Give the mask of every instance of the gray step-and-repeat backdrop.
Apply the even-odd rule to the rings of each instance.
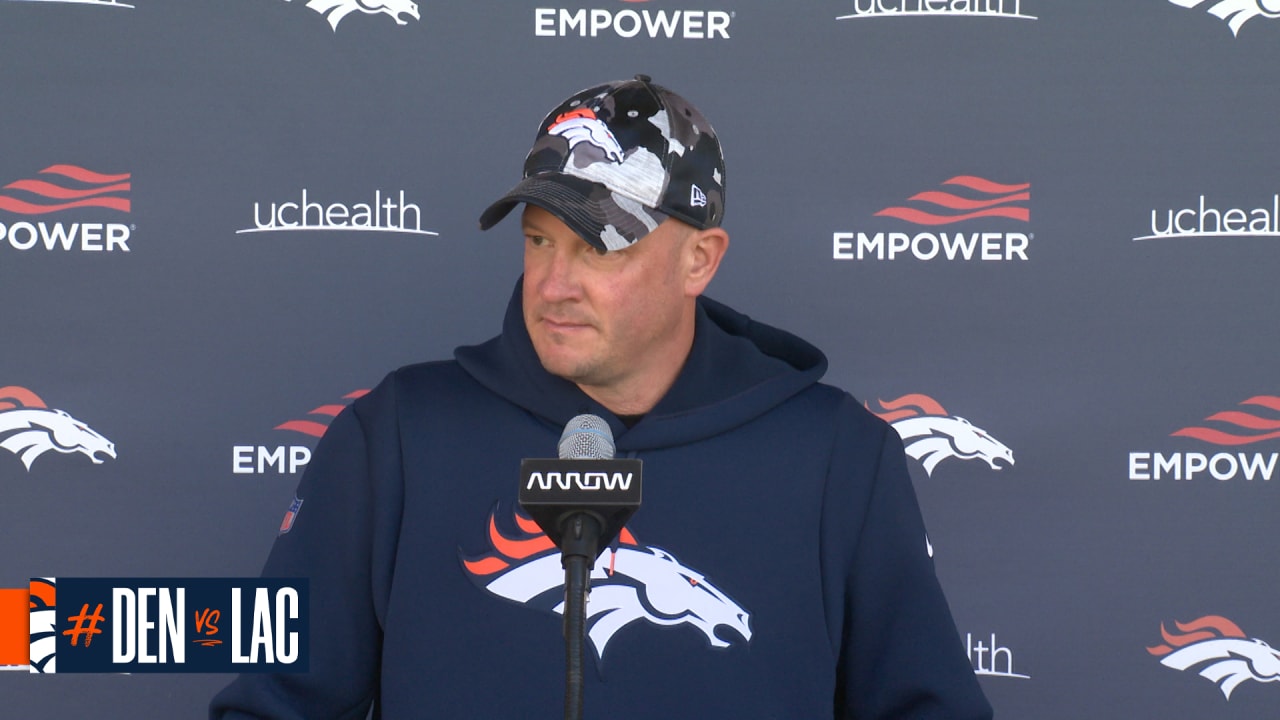
[[[643,72],[692,99],[716,125],[729,159],[727,226],[734,244],[710,295],[816,342],[831,358],[829,377],[892,422],[906,440],[938,567],[975,672],[1002,718],[1277,718],[1280,706],[1280,588],[1275,539],[1280,490],[1280,145],[1280,0],[541,0],[537,3],[381,0],[0,0],[0,587],[23,587],[31,576],[256,576],[316,441],[338,410],[390,370],[494,335],[521,261],[516,224],[479,233],[477,213],[513,184],[542,114],[578,88]],[[4,717],[75,718],[197,717],[226,675],[37,676],[0,672]],[[22,418],[41,408],[66,422],[33,439]]]

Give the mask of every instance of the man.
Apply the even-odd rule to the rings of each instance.
[[[486,230],[523,202],[524,268],[498,338],[456,351],[455,360],[403,367],[333,421],[299,487],[292,523],[277,539],[264,575],[310,578],[310,673],[243,676],[213,700],[212,717],[364,718],[372,702],[385,718],[552,718],[561,706],[563,572],[554,546],[515,506],[519,459],[549,456],[567,421],[584,412],[604,417],[614,433],[618,454],[645,460],[644,505],[596,564],[590,593],[586,718],[989,718],[991,713],[969,666],[933,570],[899,437],[846,393],[818,383],[827,361],[815,347],[701,296],[729,246],[723,221],[724,169],[716,133],[694,106],[643,76],[578,92],[545,117],[525,165],[525,179],[480,217]]]

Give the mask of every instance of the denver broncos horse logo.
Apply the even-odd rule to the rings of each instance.
[[[1161,632],[1166,644],[1146,648],[1150,654],[1162,657],[1160,664],[1183,671],[1202,664],[1199,675],[1218,685],[1227,700],[1240,684],[1251,679],[1260,682],[1280,682],[1280,654],[1260,639],[1250,638],[1231,620],[1220,616],[1205,616],[1188,623],[1174,623],[1180,634],[1170,633],[1162,623]]]
[[[699,573],[683,565],[673,556],[660,548],[640,545],[628,530],[623,529],[617,549],[607,549],[595,562],[587,611],[588,637],[601,660],[610,641],[621,628],[642,619],[659,626],[691,625],[701,631],[713,647],[727,647],[732,643],[718,634],[718,628],[727,628],[749,642],[752,634],[749,614]],[[476,557],[459,556],[466,574],[477,586],[497,596],[549,612],[563,614],[564,576],[560,553],[532,519],[515,514],[519,537],[507,537],[498,529],[495,514],[490,514],[488,535],[493,551]]]
[[[891,424],[904,441],[907,454],[922,462],[927,474],[931,476],[933,470],[941,461],[951,457],[962,459],[980,459],[988,463],[993,470],[1001,470],[1001,462],[1013,467],[1014,461],[1012,450],[962,417],[949,415],[936,400],[924,394],[909,394],[892,401],[878,401],[885,412],[875,414]]]
[[[51,578],[31,579],[29,586],[30,592],[29,610],[30,672],[37,673],[56,673],[56,579]]]
[[[1210,3],[1207,9],[1210,14],[1228,22],[1233,34],[1238,35],[1240,28],[1247,22],[1255,17],[1262,16],[1270,18],[1280,17],[1280,0],[1170,0],[1173,4],[1189,9],[1201,4]]]
[[[88,426],[61,410],[49,409],[36,394],[25,388],[10,386],[0,389],[0,439],[0,446],[19,456],[28,470],[39,456],[51,450],[63,453],[83,453],[95,464],[101,464],[105,461],[99,454],[115,459],[116,455],[114,444]]]
[[[357,11],[369,14],[387,14],[399,25],[407,25],[407,21],[400,17],[405,14],[416,20],[420,20],[418,5],[410,0],[309,0],[307,7],[325,16],[335,33],[340,22],[348,15]]]
[[[583,107],[559,115],[548,128],[548,133],[565,138],[571,151],[580,144],[585,142],[603,152],[606,159],[615,163],[624,163],[623,151],[616,138],[605,124],[601,121],[591,109]]]

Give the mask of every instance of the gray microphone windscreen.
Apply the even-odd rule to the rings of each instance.
[[[609,424],[599,416],[588,414],[582,414],[571,419],[564,429],[558,447],[559,459],[613,459],[615,454],[615,446]]]

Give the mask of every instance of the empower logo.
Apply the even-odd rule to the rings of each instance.
[[[343,19],[356,12],[372,15],[387,15],[398,25],[408,25],[407,17],[420,22],[418,5],[410,0],[309,0],[305,6],[325,17],[335,32]]]
[[[931,397],[923,394],[909,394],[890,401],[878,400],[883,412],[872,412],[890,424],[904,441],[906,453],[922,463],[926,472],[930,477],[938,464],[949,458],[984,461],[994,470],[1000,471],[1004,466],[1013,467],[1014,461],[1012,450],[983,430],[962,417],[949,415],[940,403]]]
[[[1223,616],[1202,616],[1188,623],[1175,623],[1178,632],[1169,632],[1162,622],[1160,631],[1165,643],[1146,648],[1148,653],[1161,659],[1161,665],[1181,671],[1198,668],[1198,674],[1216,684],[1228,701],[1234,691],[1243,683],[1250,680],[1262,683],[1280,681],[1280,654],[1261,639],[1250,638],[1232,621]]]
[[[1178,238],[1182,239],[1205,238],[1236,238],[1261,237],[1280,238],[1280,193],[1273,194],[1271,206],[1260,205],[1250,209],[1243,207],[1217,208],[1207,203],[1205,195],[1200,195],[1196,205],[1162,211],[1155,209],[1151,211],[1151,234],[1132,238],[1136,241]]]
[[[82,453],[94,464],[103,464],[106,458],[116,459],[115,445],[84,423],[61,410],[49,408],[40,397],[28,389],[16,386],[0,387],[0,447],[18,456],[28,471],[40,456],[52,451],[64,454]]]
[[[1189,481],[1206,472],[1215,479],[1223,482],[1241,478],[1252,482],[1256,477],[1268,482],[1275,476],[1278,452],[1218,452],[1211,454],[1192,451],[1188,452],[1129,452],[1129,479],[1142,481],[1168,479]],[[1170,436],[1187,438],[1222,447],[1239,447],[1280,439],[1280,396],[1258,395],[1239,403],[1239,409],[1218,412],[1206,417],[1202,424],[1185,427],[1173,432]]]
[[[896,17],[955,16],[1022,19],[1035,20],[1036,16],[1024,14],[1022,10],[1022,0],[853,0],[854,8],[852,13],[837,17],[839,20],[854,19]]]
[[[1030,183],[1006,184],[975,176],[964,175],[950,178],[942,183],[942,188],[917,193],[902,204],[887,207],[875,213],[874,217],[891,218],[929,229],[920,231],[837,232],[833,234],[833,260],[894,260],[900,257],[910,257],[923,261],[942,259],[950,261],[994,261],[1027,260],[1027,249],[1034,235],[1030,233],[951,230],[935,229],[978,220],[993,220],[1026,223],[1030,221]]]
[[[246,445],[233,445],[232,473],[237,474],[266,474],[273,471],[278,474],[294,474],[304,469],[311,459],[311,447],[307,445]],[[359,389],[341,397],[346,403],[321,405],[307,413],[310,419],[294,419],[278,425],[273,429],[297,433],[312,439],[319,439],[324,435],[333,419],[351,402],[367,394],[369,389]]]
[[[621,628],[643,620],[656,627],[691,626],[702,632],[711,647],[724,648],[732,643],[719,635],[717,629],[724,628],[751,642],[750,614],[704,577],[659,547],[641,545],[627,528],[622,529],[615,549],[606,549],[596,561],[590,578],[591,596],[587,608],[587,633],[598,659],[602,660],[609,642]],[[473,556],[458,551],[464,573],[478,587],[491,594],[546,612],[562,614],[564,609],[564,573],[559,550],[532,519],[517,512],[514,517],[517,530],[509,535],[498,529],[495,510],[490,513],[488,528],[489,551]]]
[[[20,220],[5,222],[0,216],[0,240],[16,250],[25,251],[36,249],[93,252],[130,251],[128,244],[133,227],[129,225],[112,222],[80,222],[70,223],[44,220],[43,216],[82,209],[100,209],[123,213],[131,213],[131,177],[130,173],[106,174],[69,164],[55,164],[40,170],[35,176],[17,179],[0,188],[0,211],[18,216]]]
[[[1257,17],[1275,18],[1280,17],[1280,0],[1169,0],[1175,5],[1190,9],[1200,6],[1216,17],[1227,22],[1233,34],[1237,36],[1242,26],[1250,20]]]
[[[535,37],[597,37],[601,35],[614,35],[621,38],[729,39],[729,28],[735,14],[731,11],[678,9],[674,10],[649,8],[616,10],[601,8],[542,8],[534,9]],[[620,0],[628,4],[647,3],[651,0]]]

